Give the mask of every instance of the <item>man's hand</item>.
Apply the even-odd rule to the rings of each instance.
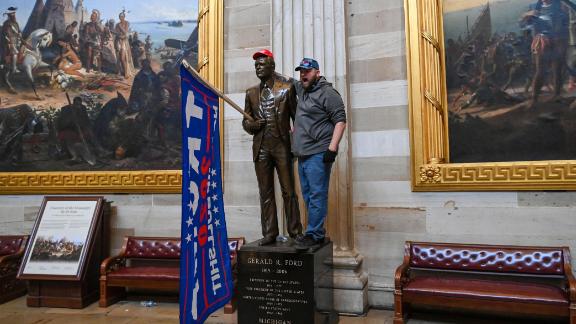
[[[250,132],[255,133],[259,131],[265,124],[265,120],[261,119],[256,119],[258,120],[251,121],[247,120],[245,123],[246,127]]]
[[[329,149],[325,151],[323,158],[323,162],[326,163],[331,163],[335,162],[335,161],[337,154],[338,153]]]

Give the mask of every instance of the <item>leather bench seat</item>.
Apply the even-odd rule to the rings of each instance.
[[[25,281],[17,279],[17,274],[23,258],[28,239],[28,235],[0,235],[0,304],[11,300],[26,294],[27,289]]]
[[[152,237],[126,236],[121,250],[118,255],[107,258],[100,265],[100,298],[99,303],[100,307],[107,307],[122,299],[126,298],[128,294],[142,289],[149,290],[162,290],[163,297],[172,292],[178,293],[180,281],[180,267],[181,239],[177,237]],[[232,272],[235,282],[236,276],[237,252],[244,243],[244,238],[228,238],[228,245],[230,253]],[[224,306],[224,313],[234,313],[236,302],[235,295],[230,302]]]
[[[551,285],[529,282],[510,281],[502,280],[489,280],[461,278],[446,276],[441,278],[429,276],[430,277],[423,276],[412,279],[403,289],[404,297],[408,302],[415,295],[430,295],[448,297],[471,298],[485,300],[489,300],[545,304],[569,305],[569,298],[566,292],[559,288]]]
[[[143,266],[137,267],[124,267],[112,272],[107,275],[110,280],[152,280],[157,281],[159,280],[178,281],[180,273],[179,267],[165,267]]]
[[[527,319],[540,318],[569,319],[570,324],[576,324],[576,279],[572,273],[570,253],[568,247],[524,246],[450,243],[438,242],[416,242],[406,241],[403,262],[395,271],[394,306],[394,324],[405,324],[412,308],[426,309],[431,308],[445,312],[468,311],[506,317],[522,317]]]

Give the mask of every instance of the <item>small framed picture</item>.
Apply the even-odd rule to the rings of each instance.
[[[101,220],[103,201],[103,197],[94,196],[94,197],[84,196],[80,197],[46,197],[43,202],[33,230],[27,250],[19,271],[18,279],[38,279],[81,280],[84,269],[89,256],[95,234],[95,230]]]

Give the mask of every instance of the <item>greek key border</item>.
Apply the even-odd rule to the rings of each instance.
[[[164,193],[177,193],[181,192],[182,178],[181,170],[167,170],[165,171],[125,171],[111,172],[107,171],[89,172],[44,172],[0,173],[0,193],[5,194],[18,194],[35,193],[39,194],[52,193],[143,193],[147,192]]]

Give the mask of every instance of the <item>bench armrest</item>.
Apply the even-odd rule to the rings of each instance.
[[[568,247],[563,247],[562,250],[563,250],[564,272],[566,279],[566,284],[569,295],[569,299],[570,303],[576,302],[576,279],[572,272],[571,260],[571,256],[570,251]]]
[[[18,271],[23,255],[23,251],[18,252],[18,253],[1,256],[0,257],[0,274],[16,271]]]
[[[100,269],[100,273],[103,277],[104,276],[108,273],[117,269],[121,267],[125,267],[126,265],[126,258],[121,254],[116,256],[106,258],[101,264]]]
[[[567,289],[569,294],[569,298],[570,302],[576,302],[576,279],[572,273],[570,272],[571,273],[566,273],[566,281]]]
[[[101,264],[100,269],[100,274],[105,277],[108,273],[121,267],[126,267],[126,253],[128,241],[128,237],[125,237],[123,243],[121,250],[118,255],[106,258]]]
[[[395,290],[401,290],[408,276],[410,258],[411,242],[406,242],[405,247],[405,252],[403,260],[403,263],[396,269],[395,274]]]

